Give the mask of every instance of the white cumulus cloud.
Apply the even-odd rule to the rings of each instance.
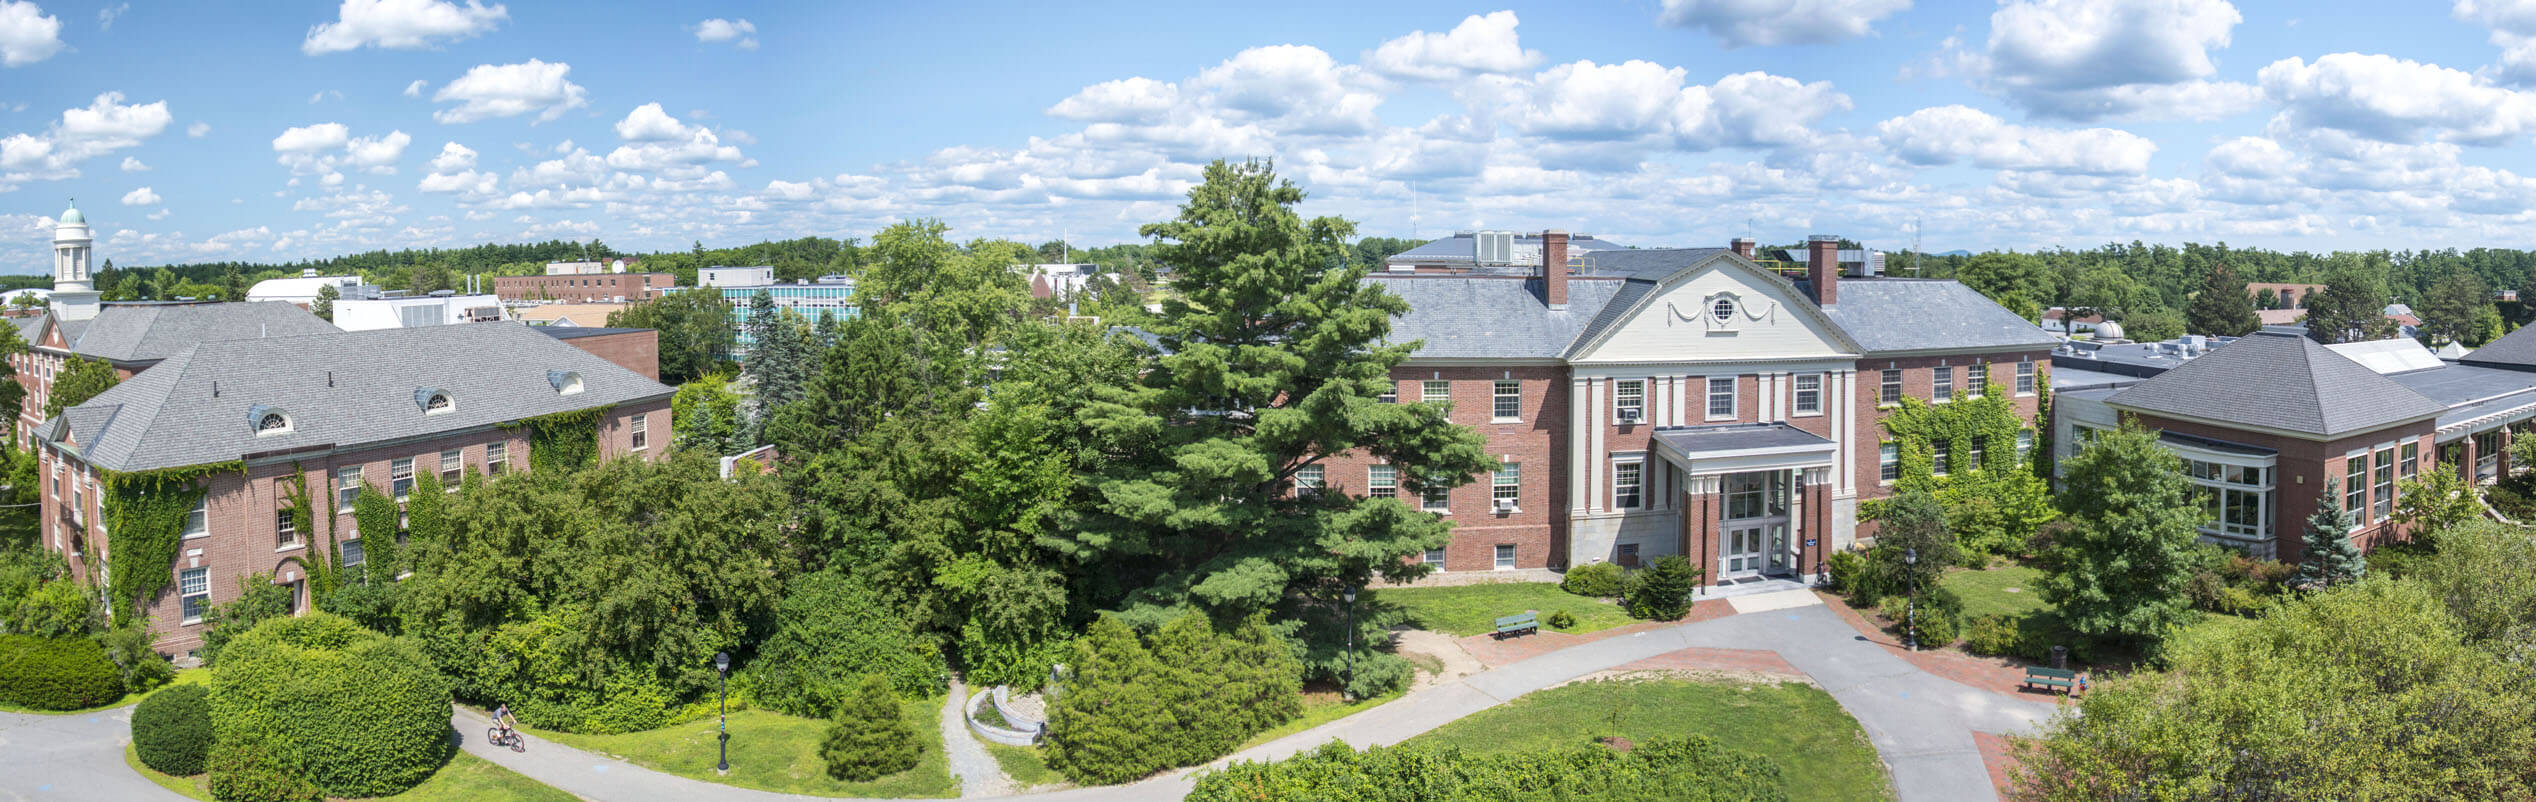
[[[1662,0],[1658,21],[1664,25],[1706,30],[1731,47],[1832,42],[1866,35],[1876,21],[1911,7],[1911,0]]]
[[[409,83],[402,92],[402,96],[421,98],[422,90],[428,86],[428,80],[417,79]]]
[[[482,6],[478,0],[470,0],[463,6],[444,0],[343,0],[336,21],[312,26],[303,42],[302,51],[310,56],[352,50],[365,46],[393,49],[420,49],[445,41],[461,40],[489,32],[508,16],[505,5]]]
[[[2318,57],[2312,64],[2300,58],[2283,59],[2263,68],[2258,76],[2268,98],[2283,107],[2282,116],[2295,124],[2343,131],[2385,142],[2445,141],[2479,145],[2497,145],[2536,132],[2536,95],[2501,87],[2463,71],[2380,54],[2336,53]]]
[[[121,92],[108,92],[98,95],[89,106],[65,110],[61,118],[39,134],[18,133],[0,139],[0,174],[0,186],[27,178],[63,179],[78,176],[77,165],[83,161],[135,146],[163,132],[173,120],[164,101],[142,104],[125,104]]]
[[[699,42],[710,43],[735,42],[738,47],[745,49],[755,49],[759,43],[754,37],[756,26],[746,19],[731,20],[714,18],[702,21],[693,27],[694,34]]]
[[[2114,118],[2177,118],[2209,120],[2247,110],[2260,101],[2262,92],[2249,84],[2211,80],[2218,73],[2214,52],[2228,47],[2242,16],[2227,0],[2013,0],[1992,13],[1986,51],[1959,57],[1979,86],[2038,116],[2080,121]]]
[[[1482,15],[1469,15],[1448,33],[1418,31],[1384,42],[1363,59],[1375,71],[1401,78],[1439,81],[1455,79],[1475,74],[1510,74],[1532,68],[1543,59],[1537,50],[1524,50],[1517,39],[1517,15],[1509,9]]]
[[[127,156],[122,161],[120,168],[126,172],[145,172],[151,169],[148,165],[135,157]]]
[[[121,197],[121,204],[129,206],[143,206],[160,204],[163,199],[149,187],[145,186],[134,189]]]
[[[1049,108],[1046,113],[1057,117],[1096,122],[1153,122],[1165,116],[1179,101],[1178,88],[1173,84],[1142,77],[1133,77],[1103,82],[1089,86]]]
[[[456,102],[460,105],[435,112],[434,119],[444,123],[463,124],[491,118],[537,113],[536,122],[552,121],[569,110],[587,105],[586,89],[568,80],[569,64],[531,59],[525,63],[502,65],[480,64],[434,93],[434,102]]]
[[[200,138],[206,136],[211,130],[211,126],[206,122],[197,121],[190,124],[186,130],[187,135],[192,138]]]
[[[2137,175],[2145,173],[2157,144],[2137,134],[2110,128],[2058,129],[2010,124],[1988,113],[1959,105],[1926,108],[1877,124],[1878,137],[1895,155],[1914,165],[1965,163],[1986,169],[2029,170],[2085,175]]]
[[[452,172],[474,168],[477,161],[478,152],[452,141],[445,143],[440,153],[429,162],[428,167],[435,172]]]
[[[34,3],[23,0],[0,0],[0,66],[17,67],[42,61],[56,54],[66,46],[59,36],[61,26],[57,17],[44,14],[42,9]]]

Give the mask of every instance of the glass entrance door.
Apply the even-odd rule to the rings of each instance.
[[[1773,524],[1768,527],[1768,540],[1766,545],[1767,573],[1774,575],[1783,575],[1791,573],[1790,564],[1792,550],[1790,547],[1788,526],[1784,524]]]
[[[1721,578],[1731,578],[1756,575],[1763,571],[1766,547],[1766,528],[1761,526],[1731,526],[1727,528],[1723,549],[1723,564]]]

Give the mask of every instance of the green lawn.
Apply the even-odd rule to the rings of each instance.
[[[1343,702],[1336,692],[1305,693],[1301,713],[1294,719],[1255,735],[1236,748],[1236,752],[1266,743],[1288,735],[1310,729],[1398,699],[1405,694],[1405,690],[1350,703]]]
[[[924,747],[921,762],[910,771],[868,782],[840,782],[828,776],[818,750],[829,722],[759,710],[736,711],[730,714],[730,775],[717,775],[716,719],[708,718],[644,732],[614,735],[588,735],[530,730],[533,734],[583,750],[615,756],[646,767],[705,781],[778,792],[835,797],[951,798],[959,795],[959,787],[949,772],[937,718],[944,703],[940,697],[904,702],[903,714]]]
[[[2023,565],[2010,565],[1986,570],[1959,570],[1945,574],[1939,582],[1941,586],[1954,592],[1961,600],[1966,621],[1992,615],[2020,616],[2047,609],[2034,584],[2042,575],[2041,570]]]
[[[979,739],[979,741],[994,758],[1005,775],[1013,781],[1016,790],[1024,790],[1041,785],[1065,782],[1063,776],[1047,766],[1043,755],[1037,747],[1012,746]]]
[[[177,685],[209,682],[211,672],[207,669],[197,668],[177,671],[174,678],[169,684],[145,693],[126,695],[112,702],[94,707],[77,710],[59,711],[26,708],[0,701],[0,712],[25,713],[39,715],[76,715],[137,704],[151,693]]]
[[[1820,689],[1800,683],[1746,684],[1668,679],[1618,679],[1573,684],[1532,693],[1413,738],[1407,743],[1457,747],[1476,754],[1500,754],[1571,746],[1608,733],[1637,740],[1705,733],[1730,748],[1743,750],[1778,762],[1792,800],[1891,800],[1894,794],[1884,766],[1859,725]]]
[[[539,802],[576,802],[573,795],[542,784],[485,760],[460,752],[425,782],[403,793],[382,798],[412,802],[458,802],[493,799]],[[124,747],[125,762],[136,772],[173,792],[201,800],[212,800],[206,786],[207,775],[177,777],[161,773],[141,763],[131,745]]]
[[[1549,629],[1548,618],[1562,609],[1576,617],[1576,625],[1561,632],[1580,633],[1597,631],[1635,623],[1619,606],[1604,600],[1568,594],[1553,583],[1494,583],[1450,587],[1369,589],[1361,599],[1367,605],[1388,605],[1406,615],[1407,621],[1423,629],[1464,636],[1494,632],[1495,619],[1531,610],[1538,613],[1543,629]]]

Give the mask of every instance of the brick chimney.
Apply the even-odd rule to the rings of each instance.
[[[1543,231],[1541,248],[1543,292],[1547,307],[1552,310],[1563,310],[1567,307],[1568,253],[1569,233],[1559,230]]]
[[[1831,306],[1837,304],[1837,286],[1840,269],[1838,263],[1838,237],[1831,235],[1816,234],[1808,237],[1808,256],[1807,269],[1808,283],[1819,306]]]
[[[1738,237],[1731,240],[1730,247],[1733,252],[1747,259],[1755,258],[1756,253],[1754,240],[1742,237]]]

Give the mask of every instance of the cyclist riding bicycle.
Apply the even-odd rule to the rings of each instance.
[[[492,713],[493,725],[500,729],[503,737],[507,739],[515,734],[516,722],[505,704],[500,704]]]

